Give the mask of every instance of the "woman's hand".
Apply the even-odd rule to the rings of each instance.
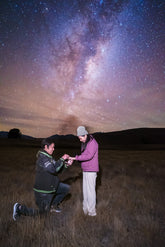
[[[69,155],[69,159],[73,161],[73,160],[77,160],[76,159],[75,157],[70,157]]]

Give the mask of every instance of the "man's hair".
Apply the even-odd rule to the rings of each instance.
[[[45,148],[45,144],[48,148],[52,143],[54,143],[52,139],[50,138],[46,138],[42,140],[41,144],[41,148],[44,149]]]

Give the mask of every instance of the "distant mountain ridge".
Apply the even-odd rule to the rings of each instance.
[[[165,128],[139,128],[137,129],[131,129],[119,131],[111,132],[100,132],[94,133],[92,134],[98,142],[100,146],[105,147],[111,145],[135,145],[156,144],[165,144]],[[54,135],[50,137],[58,144],[63,143],[67,143],[74,146],[79,145],[79,141],[77,137],[73,135]]]
[[[150,144],[157,145],[157,144],[161,145],[165,145],[165,128],[138,128],[136,129],[131,129],[112,132],[100,132],[94,133],[92,134],[98,142],[100,147],[104,148],[108,148],[110,146],[118,146],[116,145],[123,146],[143,145]],[[70,135],[56,135],[58,134],[50,136],[59,148],[60,147],[79,147],[80,145],[79,139],[74,135],[68,134]],[[40,141],[44,138],[36,138],[29,136],[25,135],[22,135],[21,138],[23,140],[33,140]],[[0,131],[0,138],[7,138],[8,136],[8,132],[2,131]]]
[[[10,132],[4,131],[0,131],[0,138],[8,138],[8,133]],[[28,140],[32,139],[33,140],[37,138],[30,136],[22,134],[21,139],[28,139]]]
[[[127,144],[127,145],[134,144],[165,144],[165,128],[140,128],[136,129],[131,129],[113,132],[103,133],[94,133],[95,138],[97,139],[100,144],[122,145]]]

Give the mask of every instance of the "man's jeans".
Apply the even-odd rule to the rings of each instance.
[[[54,193],[41,193],[34,191],[35,196],[35,200],[37,205],[39,209],[28,208],[27,206],[23,205],[21,205],[20,213],[23,215],[29,216],[33,216],[49,212],[50,210],[51,205],[58,205],[64,198],[68,193],[70,189],[70,186],[66,184],[60,182],[58,186],[57,191]]]
[[[68,193],[70,189],[70,186],[67,184],[62,183],[60,182],[58,186],[57,190],[53,199],[51,203],[51,205],[55,205],[55,206],[59,204],[60,204],[60,203]]]

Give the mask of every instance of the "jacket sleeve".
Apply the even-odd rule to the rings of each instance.
[[[93,143],[89,143],[84,151],[84,152],[81,153],[81,155],[76,155],[76,160],[81,161],[87,161],[92,159],[96,151],[96,148],[94,144]]]
[[[51,160],[45,160],[44,163],[44,169],[48,172],[52,174],[54,174],[58,173],[63,166],[64,165],[64,161],[61,157],[58,161],[53,160],[55,159]]]

